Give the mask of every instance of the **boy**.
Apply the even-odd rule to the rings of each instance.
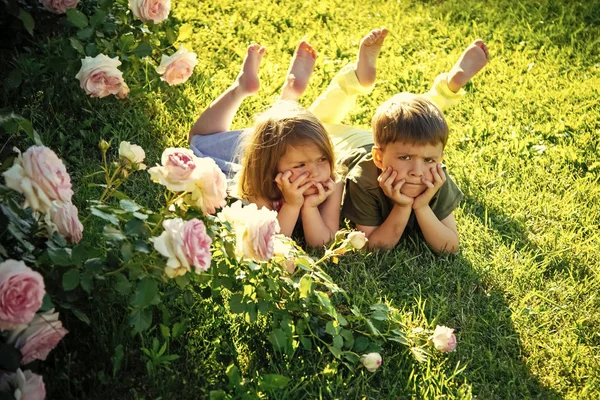
[[[424,96],[401,92],[379,106],[373,118],[372,126],[374,144],[365,144],[347,157],[344,162],[349,168],[342,214],[367,235],[370,248],[392,248],[397,244],[404,232],[419,228],[428,244],[435,252],[458,252],[459,239],[453,212],[463,196],[461,191],[447,174],[441,162],[448,135],[448,128],[441,110],[457,102],[464,93],[461,89],[487,62],[489,57],[487,49],[482,40],[476,40],[465,51],[450,73],[438,76],[431,91]]]

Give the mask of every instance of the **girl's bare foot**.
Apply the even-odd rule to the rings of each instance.
[[[248,47],[246,55],[242,64],[241,70],[236,80],[238,87],[242,94],[246,96],[254,94],[259,90],[260,82],[258,76],[258,70],[263,56],[266,50],[266,48],[257,44],[253,44]]]
[[[306,41],[302,40],[298,45],[296,49],[287,74],[286,81],[282,89],[281,99],[286,100],[293,100],[295,101],[302,95],[306,88],[314,67],[317,55],[316,52]]]
[[[448,87],[454,92],[458,92],[463,87],[486,65],[489,60],[489,51],[482,39],[477,39],[464,51],[457,62],[451,70],[448,76]]]
[[[376,76],[376,61],[384,40],[388,33],[387,28],[382,28],[380,29],[375,29],[361,39],[357,59],[356,68],[355,72],[361,85],[365,87],[369,87],[375,82]]]

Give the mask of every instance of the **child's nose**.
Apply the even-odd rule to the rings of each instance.
[[[423,170],[420,164],[418,163],[414,163],[413,165],[412,163],[410,174],[415,177],[421,177],[423,174]]]

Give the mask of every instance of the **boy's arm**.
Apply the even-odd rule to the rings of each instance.
[[[429,246],[436,252],[457,253],[459,246],[459,236],[454,218],[452,214],[440,221],[429,206],[415,209],[415,215],[422,233]]]
[[[398,243],[404,231],[410,216],[412,210],[411,205],[403,206],[395,204],[386,220],[379,226],[366,226],[357,224],[356,228],[361,231],[364,232],[368,239],[368,248],[374,248],[391,249]]]
[[[326,190],[322,194],[328,197],[320,204],[313,204],[312,199],[306,199],[301,211],[304,233],[307,244],[312,247],[317,247],[328,243],[339,229],[340,209],[343,191],[343,182],[334,183],[331,179],[331,189],[327,188],[322,188]],[[310,198],[315,198],[320,195],[311,195]],[[327,190],[332,190],[328,193],[327,194]],[[314,202],[318,202],[317,198]]]

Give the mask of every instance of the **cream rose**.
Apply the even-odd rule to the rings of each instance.
[[[291,239],[282,234],[278,234],[274,236],[274,240],[273,259],[281,264],[290,274],[294,273],[296,267],[295,262],[296,256],[296,252],[291,240]]]
[[[129,88],[123,79],[122,73],[118,68],[121,64],[118,57],[112,58],[100,53],[97,57],[86,57],[82,61],[82,67],[74,78],[79,79],[81,88],[92,97],[97,97],[102,98],[111,94],[121,98],[126,97],[129,92]]]
[[[441,326],[437,325],[435,330],[433,334],[429,339],[433,344],[436,349],[443,352],[449,352],[453,351],[456,347],[457,343],[456,338],[454,334],[454,329],[449,328],[445,326]]]
[[[119,148],[119,156],[121,160],[127,163],[132,164],[137,164],[140,170],[146,169],[146,165],[143,162],[145,158],[145,152],[141,146],[133,144],[127,141],[121,141]]]
[[[78,208],[69,202],[67,203],[63,203],[53,202],[53,203],[50,213],[52,222],[56,227],[57,231],[72,243],[78,243],[82,238],[83,226],[79,220],[78,215]]]
[[[3,173],[7,187],[24,194],[26,200],[24,207],[28,206],[37,211],[48,212],[54,200],[61,202],[70,202],[73,194],[70,177],[63,163],[52,150],[44,146],[31,146],[23,155],[19,154],[11,168]],[[15,151],[20,152],[15,147]]]
[[[170,0],[129,0],[129,6],[134,16],[145,22],[151,20],[157,24],[167,19],[171,8],[171,4]]]
[[[10,393],[14,396],[15,400],[44,400],[46,396],[46,391],[42,376],[35,374],[28,370],[23,372],[20,368],[15,373],[4,375],[0,377],[0,392],[5,392]]]
[[[40,0],[40,3],[49,11],[56,14],[65,14],[68,8],[75,8],[77,5],[79,0]]]
[[[382,358],[380,354],[374,352],[364,355],[363,354],[360,358],[361,363],[362,363],[369,372],[375,372],[379,367],[382,363]]]
[[[0,263],[0,330],[10,329],[22,324],[27,324],[33,319],[37,310],[41,307],[45,291],[45,287],[43,277],[37,272],[26,266],[24,262],[10,259]]]
[[[23,357],[21,361],[21,365],[25,365],[35,360],[45,360],[50,352],[68,332],[63,326],[59,318],[59,313],[52,310],[45,313],[37,314],[28,325],[22,325],[13,330],[7,342],[21,351]]]
[[[153,243],[155,248],[159,253],[168,258],[167,265],[165,272],[168,277],[172,278],[184,275],[190,270],[190,263],[186,256],[184,246],[184,239],[182,234],[184,222],[180,217],[163,221],[164,232],[158,237],[152,238]]]
[[[161,75],[161,80],[165,81],[171,86],[180,84],[186,82],[192,74],[195,67],[198,63],[196,53],[188,51],[182,45],[178,51],[171,56],[167,56],[163,55],[161,59],[161,64],[156,68],[156,72]]]
[[[199,158],[196,165],[198,170],[198,179],[194,182],[195,186],[194,190],[192,191],[191,202],[208,214],[214,214],[217,209],[226,205],[227,187],[226,177],[217,165],[213,159],[207,157],[205,158]]]
[[[367,240],[365,233],[360,231],[354,231],[349,234],[347,238],[349,242],[352,247],[353,248],[358,250],[363,248],[366,244]]]
[[[184,191],[190,192],[194,190],[195,186],[194,182],[198,180],[202,172],[198,165],[200,162],[200,158],[196,157],[192,150],[183,148],[168,148],[163,151],[161,158],[161,165],[153,167],[148,170],[152,180],[165,186],[170,190],[179,192]]]

